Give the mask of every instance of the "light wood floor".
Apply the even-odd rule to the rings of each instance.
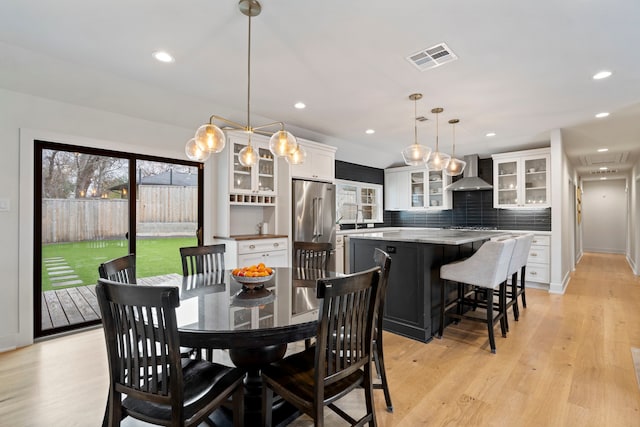
[[[511,330],[507,339],[497,336],[497,355],[489,353],[486,331],[480,324],[466,322],[446,328],[444,339],[425,344],[391,334],[385,334],[385,354],[395,412],[391,414],[386,411],[381,390],[376,392],[376,412],[380,426],[640,426],[640,390],[634,371],[631,347],[640,347],[640,279],[633,275],[624,258],[618,255],[585,254],[578,266],[565,295],[553,295],[532,288],[527,291],[528,308],[522,311],[520,322],[510,322]],[[99,426],[103,412],[108,378],[102,331],[97,329],[50,340],[0,355],[0,426]],[[294,422],[297,427],[311,424],[305,417]],[[358,407],[360,398],[355,398],[345,404]],[[327,420],[329,425],[340,425],[332,417]]]

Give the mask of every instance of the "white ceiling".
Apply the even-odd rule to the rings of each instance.
[[[636,50],[640,37],[640,2],[636,0],[587,1],[573,0],[514,1],[504,0],[467,1],[383,0],[262,0],[263,12],[252,20],[252,47],[251,116],[253,126],[281,119],[296,135],[338,146],[337,159],[378,167],[402,164],[401,149],[413,142],[413,103],[407,95],[419,91],[425,96],[418,103],[418,114],[430,119],[418,124],[418,142],[434,147],[436,128],[433,107],[443,107],[439,128],[441,149],[451,150],[451,118],[461,119],[456,128],[456,151],[459,155],[478,153],[483,158],[495,153],[549,145],[549,131],[561,128],[567,154],[584,177],[601,165],[583,165],[586,159],[597,159],[596,148],[607,147],[624,162],[610,165],[626,173],[640,154],[640,56]],[[247,18],[239,12],[236,0],[55,0],[3,0],[0,4],[0,87],[195,129],[213,114],[246,123]],[[460,58],[435,69],[419,71],[405,59],[410,54],[443,42]],[[175,64],[160,64],[150,54],[161,48],[175,55]],[[594,81],[592,75],[605,68],[614,72],[610,79]],[[292,108],[298,100],[307,103],[305,111]],[[595,113],[609,111],[609,118],[594,119]],[[377,130],[373,136],[363,133],[368,127]],[[484,136],[492,130],[496,137]]]

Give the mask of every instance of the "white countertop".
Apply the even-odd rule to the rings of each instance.
[[[511,233],[499,230],[470,230],[448,229],[412,228],[392,228],[349,230],[353,233],[345,233],[349,238],[391,241],[398,241],[422,243],[454,245],[459,245],[484,240],[490,239],[497,236]]]

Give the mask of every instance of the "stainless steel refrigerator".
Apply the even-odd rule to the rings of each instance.
[[[336,228],[335,224],[336,208],[336,189],[334,184],[300,180],[293,180],[292,197],[293,241],[331,243],[335,250]],[[329,268],[334,269],[334,264]]]

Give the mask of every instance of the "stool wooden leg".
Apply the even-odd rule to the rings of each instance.
[[[442,279],[441,284],[441,300],[440,315],[439,336],[440,340],[443,336],[443,333],[445,317],[445,308],[446,304],[445,297],[446,292],[445,290],[447,281]]]
[[[508,319],[506,311],[506,281],[501,283],[499,289],[499,313],[501,324],[501,328],[502,336],[506,338],[508,330],[509,330],[508,325]]]
[[[525,309],[527,307],[526,304],[525,284],[525,279],[526,265],[522,267],[521,272],[521,285],[520,283],[521,292],[522,304]]]
[[[493,289],[489,288],[487,291],[487,306],[486,310],[487,318],[487,325],[489,337],[489,341],[490,347],[492,353],[496,353],[495,339],[494,334],[493,311]]]
[[[519,320],[518,294],[518,292],[517,272],[512,275],[511,284],[511,297],[513,308],[514,317],[515,321]]]

